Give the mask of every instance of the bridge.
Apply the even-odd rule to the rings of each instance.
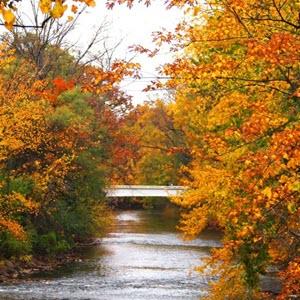
[[[183,192],[187,190],[187,188],[182,186],[156,186],[136,185],[115,185],[105,189],[106,195],[106,197],[165,197],[180,196]]]

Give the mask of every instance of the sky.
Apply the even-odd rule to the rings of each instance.
[[[75,39],[79,39],[81,44],[84,45],[90,37],[94,27],[100,24],[106,19],[109,24],[107,28],[107,34],[109,37],[109,42],[113,45],[122,39],[122,43],[118,47],[115,54],[117,58],[131,58],[136,54],[129,52],[128,47],[135,44],[140,44],[147,47],[153,48],[151,34],[156,31],[164,29],[171,32],[183,17],[183,12],[177,8],[165,9],[162,1],[153,1],[152,5],[148,7],[138,3],[134,5],[130,10],[126,5],[119,6],[115,6],[113,10],[107,10],[105,6],[105,1],[97,1],[96,7],[92,8],[88,8],[86,12],[81,16],[78,27],[73,34]],[[150,99],[154,99],[163,96],[163,92],[141,92],[149,84],[151,77],[155,77],[158,73],[157,68],[161,65],[172,60],[173,54],[167,49],[162,49],[161,53],[154,58],[150,58],[145,55],[139,55],[133,60],[140,63],[142,67],[141,73],[142,77],[139,81],[131,78],[127,78],[122,82],[121,86],[123,90],[133,97],[133,103],[137,104]]]

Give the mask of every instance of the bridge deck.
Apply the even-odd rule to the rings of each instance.
[[[167,197],[178,196],[186,190],[188,188],[181,186],[154,186],[134,185],[116,185],[105,189],[106,195],[106,197]]]

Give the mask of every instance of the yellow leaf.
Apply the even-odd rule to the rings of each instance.
[[[290,202],[289,202],[287,206],[289,212],[291,213],[295,213],[297,210],[294,204]]]
[[[86,0],[84,1],[88,6],[93,7],[97,6],[96,5],[95,1],[93,0]]]
[[[289,157],[287,153],[284,153],[283,158],[288,159],[289,159]]]
[[[44,12],[45,14],[50,12],[51,8],[52,1],[50,0],[40,0],[39,6],[43,14]]]
[[[61,0],[57,0],[55,3],[55,4],[52,10],[51,11],[51,16],[54,18],[58,18],[62,17],[66,9],[67,9],[67,5],[63,5]]]
[[[251,161],[250,160],[246,160],[245,163],[247,166],[251,165]]]
[[[195,16],[199,14],[200,10],[200,7],[198,6],[196,6],[193,11],[193,15]]]
[[[2,12],[3,17],[5,25],[6,28],[10,30],[11,30],[15,21],[15,16],[12,12],[11,10],[7,10],[3,9]]]
[[[270,187],[267,187],[261,192],[270,199],[272,196],[272,191]]]

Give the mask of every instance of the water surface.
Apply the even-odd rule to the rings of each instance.
[[[200,265],[202,260],[209,255],[211,247],[219,246],[219,234],[212,232],[204,232],[198,239],[191,241],[183,241],[176,231],[177,216],[163,209],[162,211],[124,211],[117,214],[116,223],[106,237],[101,240],[101,244],[86,250],[86,259],[81,262],[71,264],[49,274],[41,274],[38,278],[18,284],[6,285],[0,285],[0,299],[18,300],[77,299],[141,300],[146,299],[198,299],[205,295],[208,287],[208,282],[213,279],[208,275],[201,275],[194,271],[194,267]]]

